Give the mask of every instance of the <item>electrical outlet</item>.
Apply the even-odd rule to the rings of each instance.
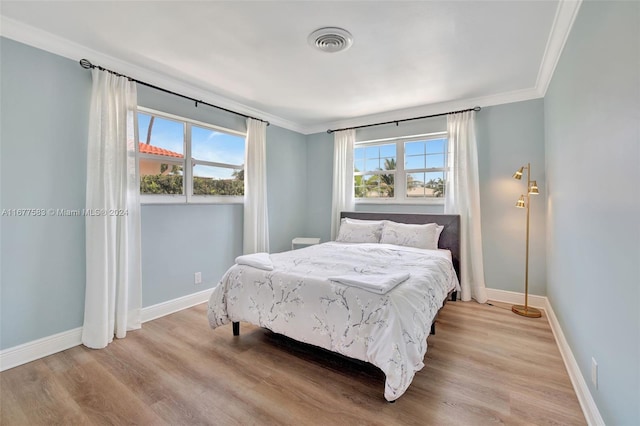
[[[592,382],[596,389],[598,388],[598,365],[595,359],[593,358],[592,357],[591,374],[591,378]]]
[[[194,283],[197,284],[201,284],[202,282],[202,277],[201,272],[195,272],[194,277]]]

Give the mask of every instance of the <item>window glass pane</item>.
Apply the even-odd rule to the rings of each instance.
[[[162,155],[178,158],[184,157],[184,127],[183,123],[161,117],[157,117],[142,113],[138,113],[138,120],[140,144],[140,152],[149,154]]]
[[[427,155],[426,158],[426,167],[429,168],[444,168],[445,166],[445,158],[444,154],[433,154],[431,155]]]
[[[384,175],[379,175],[379,179],[380,183],[379,188],[380,197],[390,198],[394,198],[394,191],[395,185],[394,178],[395,178],[394,174],[382,174]]]
[[[192,158],[199,160],[236,165],[240,165],[244,164],[245,147],[245,141],[244,137],[221,132],[192,125],[191,128],[191,134],[192,142],[191,149]]]
[[[444,176],[444,172],[426,172],[425,175],[425,197],[443,197],[445,190]]]
[[[240,196],[244,195],[244,170],[203,165],[195,165],[193,168],[193,195],[221,195]]]
[[[426,153],[428,154],[439,153],[444,153],[445,151],[446,143],[446,139],[437,139],[435,140],[431,140],[427,141],[426,146]]]
[[[411,173],[407,174],[406,182],[407,190],[406,197],[417,197],[423,198],[425,193],[424,184],[425,175],[422,171],[422,173]]]
[[[407,174],[407,197],[414,198],[434,198],[443,197],[445,189],[444,178],[444,172],[422,172],[420,173],[411,173]]]
[[[363,171],[386,170],[396,170],[396,148],[395,143],[391,145],[382,145],[370,146],[362,148],[356,148],[356,152],[359,149],[364,149],[364,164],[358,170]],[[361,152],[356,154],[361,155]]]
[[[411,142],[405,143],[405,155],[423,155],[424,153],[425,147],[424,142],[420,141],[416,141],[418,142]]]
[[[365,183],[366,181],[364,176],[360,175],[361,176],[354,176],[354,193],[356,198],[364,198],[366,195],[366,185]]]
[[[354,162],[354,171],[359,172],[365,171],[364,170],[365,164],[364,159],[356,159]]]
[[[365,157],[365,148],[363,147],[359,147],[354,149],[354,159],[364,159]]]
[[[412,156],[407,156],[405,159],[405,168],[408,169],[424,169],[425,167],[425,156],[423,155],[410,155]]]
[[[365,157],[367,160],[372,159],[379,159],[380,155],[379,148],[378,146],[371,146],[365,148]]]
[[[386,174],[384,175],[371,175],[357,176],[361,179],[355,179],[356,187],[356,195],[360,198],[394,198],[394,174]]]
[[[379,146],[380,150],[380,156],[383,157],[388,157],[395,158],[396,156],[396,148],[395,144],[390,144],[392,145],[383,145]]]
[[[395,157],[387,157],[385,158],[381,158],[380,162],[381,164],[381,169],[384,170],[396,170],[396,162]]]
[[[172,161],[172,159],[156,159],[140,158],[139,162],[140,182],[140,190],[141,194],[183,194],[183,167],[184,163],[179,161]]]
[[[379,182],[379,175],[367,175],[363,178],[365,178],[366,189],[365,198],[376,198],[380,197]]]
[[[184,166],[184,125],[180,122],[143,113],[138,113],[138,121],[140,142],[138,147],[141,154],[147,154],[158,156],[158,159],[140,158],[139,162],[140,180],[140,194],[184,194],[183,180]]]

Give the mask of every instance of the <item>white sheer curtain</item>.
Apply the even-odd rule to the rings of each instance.
[[[269,252],[269,230],[267,196],[266,149],[266,123],[258,120],[247,118],[247,129],[244,178],[245,178],[244,213],[244,238],[243,251],[245,255],[258,252]]]
[[[86,236],[86,285],[84,323],[82,334],[82,343],[91,348],[103,348],[113,340],[114,335],[119,338],[125,337],[127,330],[138,329],[141,325],[140,205],[136,155],[136,111],[137,95],[135,83],[107,72],[94,69],[92,73],[93,85],[91,100],[87,160],[86,208],[89,213],[85,218]]]
[[[475,130],[475,111],[468,111],[463,113],[451,114],[447,115],[447,127],[449,142],[449,148],[448,165],[449,171],[445,196],[445,214],[459,214],[461,218],[461,299],[465,301],[473,299],[481,303],[487,302],[487,298],[484,277],[482,249],[478,166]]]
[[[333,185],[332,196],[331,237],[334,241],[339,231],[340,221],[340,211],[349,211],[354,209],[354,191],[353,187],[354,183],[354,172],[353,155],[355,139],[355,129],[339,131],[334,133]]]

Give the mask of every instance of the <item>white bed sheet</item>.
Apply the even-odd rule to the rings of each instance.
[[[386,374],[384,396],[389,402],[399,398],[409,386],[416,372],[422,368],[432,321],[450,291],[460,288],[452,263],[450,252],[445,250],[427,250],[384,244],[351,244],[330,242],[301,249],[269,255],[274,266],[273,271],[267,271],[244,265],[235,265],[228,270],[211,295],[208,308],[208,319],[212,329],[233,321],[243,321],[264,327],[302,342],[311,344],[376,365]],[[411,277],[387,293],[382,295],[328,280],[330,276],[358,273],[369,274],[381,273],[385,274],[409,272]]]

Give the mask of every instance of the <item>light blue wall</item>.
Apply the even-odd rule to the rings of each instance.
[[[491,288],[519,292],[524,292],[525,242],[525,211],[515,208],[515,203],[521,193],[525,191],[526,183],[512,179],[512,175],[520,166],[530,162],[542,194],[545,190],[544,163],[544,127],[543,100],[534,100],[484,108],[476,115],[482,221],[483,247],[486,285]],[[308,154],[307,162],[309,181],[307,234],[320,237],[325,241],[330,239],[330,227],[333,149],[333,136],[324,132],[307,136]],[[546,266],[545,249],[545,199],[543,195],[533,200],[531,213],[530,294],[545,295]],[[357,131],[356,140],[361,141],[446,131],[446,116],[404,123],[397,126],[391,125],[367,128]],[[360,211],[420,213],[443,213],[443,205],[373,204],[359,204],[354,209]]]
[[[39,209],[82,209],[85,204],[86,158],[86,137],[88,129],[88,107],[90,98],[91,76],[75,62],[29,47],[5,38],[0,38],[0,74],[1,86],[0,108],[0,156],[1,178],[0,209],[32,208]],[[85,246],[84,217],[56,217],[49,214],[45,217],[1,217],[0,266],[0,350],[81,326],[84,312],[85,266]]]
[[[547,258],[548,266],[547,292],[551,304],[602,417],[608,425],[640,425],[640,192],[638,188],[640,163],[640,2],[595,2],[587,1],[582,4],[545,98],[546,155],[548,198],[547,216],[548,230]],[[592,356],[598,362],[599,382],[597,389],[590,381]]]
[[[324,132],[306,136],[307,146],[307,195],[306,199],[307,205],[306,236],[313,237],[320,237],[323,242],[330,241],[331,237],[331,216],[332,194],[333,150],[333,135]]]
[[[307,179],[308,175],[307,166],[307,147],[305,136],[301,134],[271,125],[267,129],[267,176],[270,235],[270,252],[279,252],[291,249],[291,240],[296,237],[305,236],[307,211]]]
[[[540,196],[531,196],[530,225],[529,294],[546,295],[546,263],[545,246],[546,236],[545,217],[546,196],[544,158],[544,107],[542,99],[483,108],[477,115],[477,132],[482,224],[483,250],[486,286],[495,289],[524,292],[526,238],[526,210],[514,207],[519,196],[526,193],[526,174],[520,182],[512,178],[513,173],[521,166],[531,163],[532,179],[537,180]]]
[[[242,222],[243,210],[242,205],[142,205],[142,250],[143,306],[145,307],[177,298],[202,290],[213,287],[232,264],[236,256],[242,254]],[[194,272],[202,272],[202,284],[194,285]]]

